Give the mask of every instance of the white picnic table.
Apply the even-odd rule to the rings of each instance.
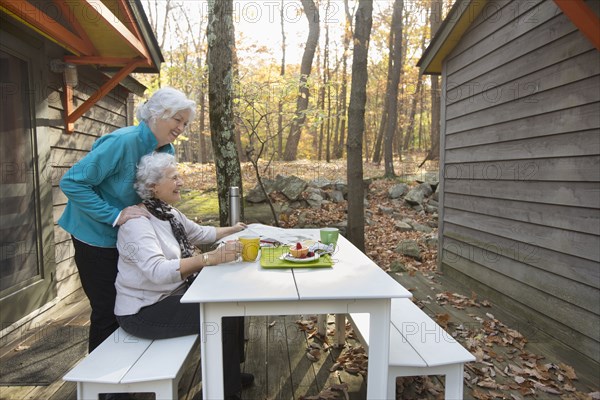
[[[260,256],[253,262],[240,261],[203,269],[181,300],[186,303],[198,303],[200,311],[201,354],[203,398],[213,400],[224,399],[223,392],[221,318],[228,316],[245,316],[370,313],[369,370],[367,384],[367,399],[383,399],[387,396],[391,298],[410,298],[412,294],[393,279],[351,243],[340,235],[333,257],[334,265],[329,268],[300,268],[266,269],[260,266]],[[284,229],[251,223],[247,230],[223,239],[228,240],[241,235],[254,234],[292,244],[302,240],[319,240],[319,229]]]

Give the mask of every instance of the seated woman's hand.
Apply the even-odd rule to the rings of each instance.
[[[215,257],[217,259],[217,263],[222,263],[231,262],[237,260],[241,254],[242,248],[242,244],[237,240],[231,240],[233,241],[228,241],[214,251]]]
[[[246,224],[242,222],[239,222],[232,226],[232,227],[234,230],[234,232],[239,232],[247,228],[247,226]]]
[[[216,240],[219,240],[225,237],[239,232],[242,231],[248,227],[245,223],[241,222],[239,222],[229,227],[217,227],[216,230],[217,234],[216,236]]]

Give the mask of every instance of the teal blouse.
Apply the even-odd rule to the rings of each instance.
[[[60,187],[69,200],[58,224],[64,229],[80,241],[99,247],[116,247],[118,226],[112,226],[122,209],[140,202],[140,198],[133,188],[137,165],[141,157],[154,151],[174,154],[174,148],[171,143],[156,149],[158,143],[153,133],[145,123],[141,121],[140,125],[124,127],[100,138],[96,141],[87,155],[69,169],[60,181]]]

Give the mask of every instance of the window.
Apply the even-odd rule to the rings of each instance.
[[[0,49],[0,294],[5,295],[13,292],[29,284],[42,274],[38,225],[35,155],[35,142],[33,138],[31,100],[32,93],[29,87],[29,62]]]

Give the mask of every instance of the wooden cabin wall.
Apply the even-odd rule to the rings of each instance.
[[[52,296],[46,300],[36,293],[28,304],[34,306],[31,312],[28,307],[18,320],[2,321],[0,337],[11,334],[17,335],[37,323],[43,323],[44,313],[49,309],[66,301],[81,288],[80,282],[73,258],[74,252],[70,236],[56,224],[65,207],[67,200],[58,185],[65,172],[76,162],[88,153],[96,139],[126,125],[128,116],[127,99],[131,91],[119,85],[98,102],[75,123],[75,133],[69,134],[65,132],[62,74],[52,72],[50,66],[52,60],[61,60],[66,51],[54,43],[9,19],[0,16],[3,40],[9,47],[24,46],[23,54],[31,54],[28,59],[32,79],[28,84],[28,94],[32,99],[35,130],[36,167],[31,169],[36,172],[41,212],[39,218],[43,247],[43,262],[50,270],[43,279],[52,286]],[[75,88],[74,102],[76,107],[95,94],[97,90],[108,78],[100,72],[88,66],[78,66],[79,83]],[[9,296],[3,299],[6,307],[21,307],[11,302]],[[140,91],[142,87],[137,83],[132,83],[135,90]]]
[[[600,115],[600,54],[551,0],[530,1],[490,1],[445,61],[443,79],[441,159],[443,164],[440,222],[440,267],[447,274],[473,287],[475,292],[491,296],[499,304],[512,309],[526,320],[523,329],[540,328],[597,362],[600,358]],[[598,2],[587,1],[597,12]]]
[[[88,153],[96,139],[117,129],[127,125],[127,97],[128,93],[118,86],[113,92],[99,101],[80,119],[75,124],[75,131],[71,134],[66,134],[61,116],[63,115],[62,88],[57,91],[52,89],[52,94],[49,98],[49,108],[50,120],[55,122],[49,126],[49,134],[51,138],[51,150],[50,163],[53,169],[52,180],[54,231],[56,247],[56,273],[58,294],[58,298],[64,298],[79,288],[80,284],[75,264],[73,259],[74,251],[70,235],[56,224],[66,207],[67,199],[60,189],[59,184],[60,180],[69,168]],[[76,108],[95,93],[100,83],[98,73],[80,66],[79,83],[75,89],[74,98]]]

